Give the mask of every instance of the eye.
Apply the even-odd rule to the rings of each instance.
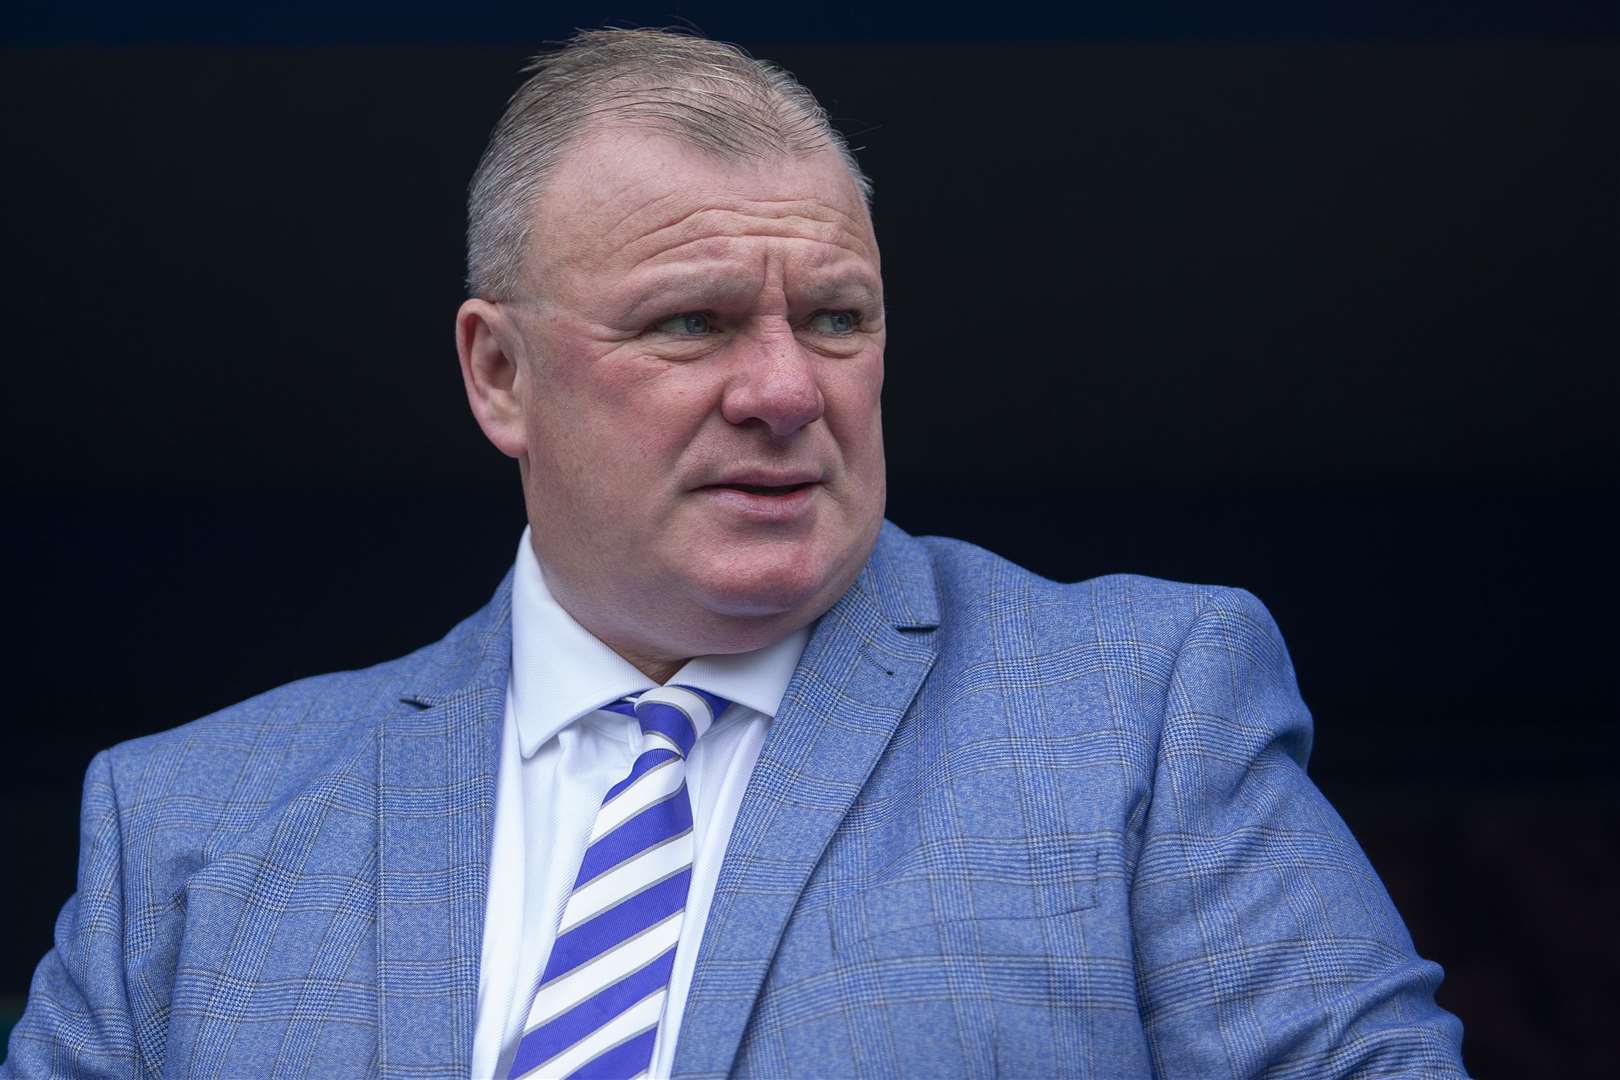
[[[715,332],[713,317],[704,312],[690,312],[673,316],[655,325],[653,329],[658,332],[687,336],[700,336]]]
[[[847,310],[817,312],[810,320],[810,327],[817,332],[838,336],[852,334],[858,329],[860,321],[859,316],[856,312]]]

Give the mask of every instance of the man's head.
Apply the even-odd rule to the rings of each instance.
[[[519,462],[536,552],[553,592],[574,617],[642,669],[662,678],[689,655],[758,648],[815,619],[843,593],[871,550],[884,512],[884,469],[879,408],[884,338],[882,285],[863,179],[812,97],[788,76],[719,43],[647,31],[590,33],[541,61],[500,122],[474,180],[470,202],[468,299],[457,318],[457,339],[471,407],[492,443]]]

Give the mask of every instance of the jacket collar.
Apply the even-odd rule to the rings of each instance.
[[[457,626],[440,641],[421,650],[406,659],[409,668],[400,695],[402,701],[423,707],[433,707],[459,693],[477,689],[504,689],[510,670],[512,653],[511,618],[513,572],[509,570],[498,585],[488,603]]]
[[[873,551],[851,590],[835,609],[869,603],[878,619],[901,631],[920,631],[936,629],[940,622],[939,605],[933,564],[923,546],[897,526],[885,520]]]

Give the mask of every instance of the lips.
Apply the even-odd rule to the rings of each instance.
[[[749,468],[724,474],[705,484],[699,485],[700,489],[717,490],[733,490],[756,496],[789,496],[819,483],[821,478],[811,471],[796,469],[759,469]]]
[[[821,480],[812,473],[800,471],[747,470],[723,476],[714,482],[697,487],[694,493],[705,499],[707,506],[735,522],[774,527],[801,526],[812,520]]]
[[[773,485],[738,483],[729,483],[710,485],[716,488],[736,490],[752,495],[771,496],[781,496],[790,495],[812,485],[809,481],[800,483]]]

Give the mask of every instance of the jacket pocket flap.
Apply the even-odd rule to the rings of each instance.
[[[1097,845],[1095,840],[1067,838],[1063,842],[1029,839],[1017,843],[954,837],[950,842],[927,845],[909,853],[866,884],[834,896],[832,907],[834,944],[965,920],[1027,920],[1067,914],[1097,905]]]

